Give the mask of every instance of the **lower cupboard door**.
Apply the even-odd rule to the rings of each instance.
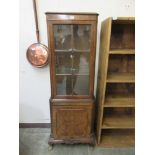
[[[59,139],[72,139],[89,137],[90,135],[92,123],[92,108],[90,107],[79,107],[67,106],[54,106],[53,109],[53,134],[54,138]]]

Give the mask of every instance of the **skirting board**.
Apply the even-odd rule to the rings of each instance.
[[[19,128],[50,128],[51,127],[51,123],[19,123]]]

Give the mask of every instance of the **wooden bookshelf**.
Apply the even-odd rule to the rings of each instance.
[[[121,17],[116,20],[109,18],[102,22],[101,31],[99,63],[98,79],[97,84],[97,92],[96,97],[98,107],[97,126],[97,142],[99,146],[104,147],[134,147],[134,139],[135,117],[135,82],[135,22],[134,18],[129,18]]]

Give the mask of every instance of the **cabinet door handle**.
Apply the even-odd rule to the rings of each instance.
[[[67,51],[72,52],[74,50],[71,48]]]
[[[70,56],[71,60],[73,57],[72,53]]]

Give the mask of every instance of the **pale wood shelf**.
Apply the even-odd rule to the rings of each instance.
[[[134,83],[135,81],[135,77],[134,73],[108,73],[106,82],[109,83]]]
[[[134,56],[135,52],[135,49],[111,49],[109,52],[109,54],[125,54],[123,55],[129,54],[133,54]]]
[[[128,130],[126,131],[120,131],[118,132],[114,130],[110,132],[104,132],[103,130],[103,134],[101,136],[101,141],[99,145],[97,146],[104,147],[134,147],[135,143],[135,137],[133,132],[129,132]]]
[[[135,97],[132,95],[123,95],[125,96],[121,95],[111,95],[107,96],[105,100],[105,104],[102,106],[107,107],[135,107]]]
[[[103,120],[102,129],[134,129],[135,127],[135,122],[134,115],[129,115],[125,114],[127,115],[122,114],[118,115],[120,114],[115,115],[117,114],[114,114],[110,115],[105,116],[107,115],[105,115]]]

